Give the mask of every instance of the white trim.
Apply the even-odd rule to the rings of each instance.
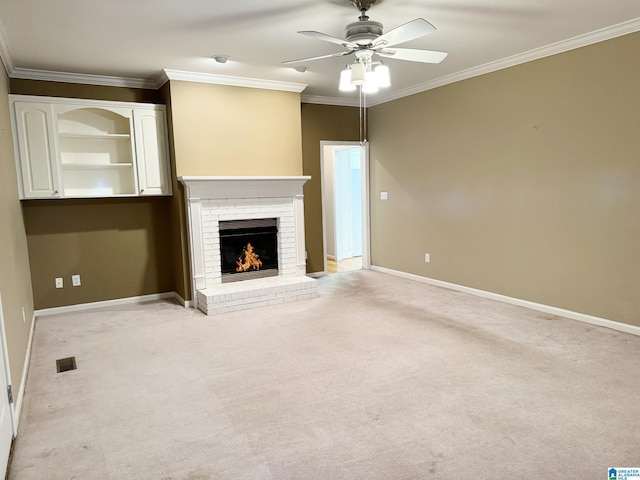
[[[79,84],[83,84],[105,86],[152,89],[156,89],[156,83],[152,80],[137,78],[88,74],[44,70],[16,67],[11,69],[9,76],[13,78],[32,80],[38,80]]]
[[[201,83],[215,84],[222,85],[283,91],[299,93],[303,91],[307,86],[307,84],[259,79],[202,73],[164,69],[163,73],[167,80],[174,80]],[[161,86],[167,81],[162,81],[164,75],[161,75],[160,80],[155,84]]]
[[[372,265],[371,270],[380,272],[416,281],[473,295],[534,310],[575,320],[631,334],[640,336],[640,327],[568,310],[490,292],[430,278],[377,266]]]
[[[104,100],[81,99],[71,98],[55,97],[13,94],[9,94],[8,97],[10,102],[22,101],[27,102],[40,102],[75,106],[80,105],[84,105],[90,107],[100,106],[104,107],[119,108],[126,107],[140,109],[162,111],[166,111],[166,107],[164,104],[146,103],[127,102]]]
[[[195,302],[192,300],[186,300],[179,295],[178,292],[173,292],[174,295],[177,302],[185,308],[190,308],[195,307]]]
[[[130,304],[135,304],[166,299],[175,299],[176,295],[175,292],[164,292],[166,293],[161,293],[138,296],[102,301],[79,304],[35,310],[34,314],[36,317],[41,316],[45,316],[86,310],[91,309]]]
[[[357,98],[331,97],[323,96],[305,95],[301,95],[301,103],[329,105],[342,106],[359,107],[359,99]]]
[[[400,90],[397,90],[386,95],[373,96],[368,99],[368,106],[373,106],[446,85],[539,59],[572,50],[632,33],[640,30],[640,17],[625,22],[547,45],[481,65],[457,72]]]
[[[2,343],[2,357],[0,361],[2,361],[4,367],[5,379],[7,387],[12,387],[13,381],[12,382],[8,345],[5,326],[4,312],[1,293],[0,295],[0,335]],[[8,402],[8,398],[4,396],[3,403],[6,401],[9,410],[10,416],[12,439],[17,435],[17,420],[15,408],[15,402]]]
[[[11,58],[7,40],[5,35],[4,28],[0,20],[0,58],[1,58],[8,76],[10,76],[11,72],[15,69]]]
[[[241,198],[282,197],[291,197],[302,194],[303,184],[312,178],[309,176],[181,176],[177,178],[185,187],[187,199],[213,199],[238,198],[238,191],[242,192]]]
[[[307,84],[228,76],[165,69],[153,79],[137,78],[61,72],[15,67],[11,58],[3,28],[0,23],[0,54],[9,78],[16,78],[94,85],[157,89],[169,80],[176,80],[296,92],[300,93],[306,88]],[[385,95],[373,96],[368,99],[368,105],[373,106],[456,82],[524,63],[632,33],[640,30],[640,17],[611,26],[534,49],[502,59],[445,76]],[[309,103],[344,106],[358,106],[358,100],[353,98],[301,95],[301,103]]]
[[[14,408],[16,435],[17,432],[24,396],[29,369],[31,356],[35,325],[35,311],[31,319],[31,325],[24,362],[21,382],[15,399]]]
[[[370,212],[369,197],[370,193],[369,180],[369,142],[362,143],[355,141],[329,141],[321,140],[320,145],[321,192],[322,208],[322,227],[323,265],[324,271],[320,272],[324,275],[328,274],[328,265],[327,260],[330,256],[326,253],[327,249],[326,228],[327,223],[326,210],[324,203],[326,187],[325,168],[325,147],[331,148],[332,152],[336,150],[330,147],[341,147],[350,148],[359,147],[361,150],[361,199],[362,203],[361,207],[362,215],[362,251],[363,269],[367,269],[371,266],[370,249]],[[335,260],[335,256],[331,259]]]

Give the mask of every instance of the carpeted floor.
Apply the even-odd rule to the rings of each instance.
[[[358,271],[321,277],[319,299],[211,317],[166,301],[44,317],[37,320],[29,377],[9,479],[149,480],[378,479],[604,479],[610,466],[640,467],[640,337],[623,333],[369,271]],[[77,370],[56,374],[56,359],[76,356]]]

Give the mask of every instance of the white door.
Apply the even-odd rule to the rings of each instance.
[[[8,362],[6,352],[6,343],[2,302],[2,298],[0,294],[0,334],[3,338],[0,342],[1,353],[2,358],[0,362],[0,479],[5,477],[13,435],[14,428],[13,421],[13,412],[9,402],[8,391],[9,380],[8,369]]]

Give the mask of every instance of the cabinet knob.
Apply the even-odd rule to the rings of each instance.
[[[56,195],[60,192],[56,191],[58,190],[54,190],[53,194]]]
[[[140,189],[140,193],[143,193],[144,191],[144,189]]]

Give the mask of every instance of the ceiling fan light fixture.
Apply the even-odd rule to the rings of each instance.
[[[366,69],[364,64],[359,62],[355,62],[357,63],[352,64],[350,69],[351,73],[351,79],[350,83],[355,86],[358,85],[362,85],[366,84],[367,80],[366,75]]]
[[[343,92],[351,92],[356,90],[356,86],[351,83],[351,70],[347,67],[341,71],[340,75],[339,90]]]
[[[379,89],[378,86],[376,73],[373,71],[367,71],[365,77],[366,75],[366,82],[363,86],[363,92],[368,94],[377,93]]]
[[[374,70],[378,87],[383,88],[391,86],[390,77],[390,71],[388,66],[384,64],[380,63]]]

